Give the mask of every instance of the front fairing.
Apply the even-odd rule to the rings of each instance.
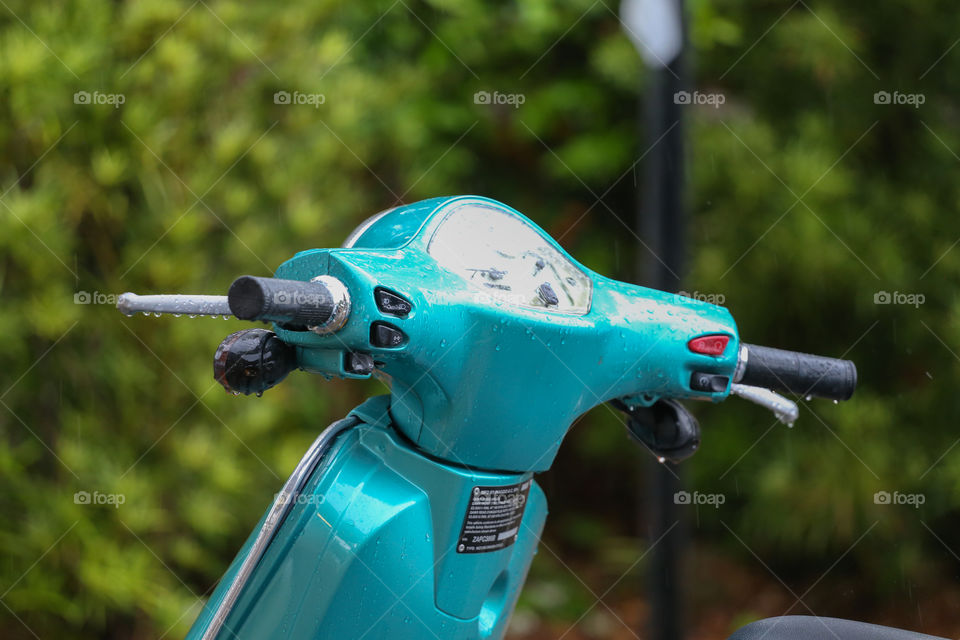
[[[609,279],[592,272],[563,254],[589,278],[592,289],[587,312],[532,307],[485,294],[456,271],[440,266],[427,249],[446,212],[465,198],[439,199],[410,213],[391,211],[356,239],[358,246],[373,237],[404,239],[402,246],[351,248],[302,252],[280,267],[276,277],[306,280],[322,273],[340,278],[352,293],[352,310],[346,327],[329,336],[276,328],[282,340],[301,346],[299,357],[302,368],[337,375],[343,352],[370,352],[378,364],[376,373],[392,383],[391,414],[398,428],[424,450],[452,462],[479,468],[530,471],[548,469],[566,432],[578,415],[612,398],[625,398],[636,403],[650,403],[661,397],[723,399],[730,389],[707,394],[690,390],[690,376],[696,371],[732,377],[737,361],[738,342],[735,323],[725,308]],[[732,338],[721,356],[695,355],[686,346],[691,337],[718,333]],[[410,301],[411,311],[402,317],[382,312],[376,304],[375,291],[380,286]],[[403,343],[386,349],[372,344],[373,324],[386,323],[403,333]],[[519,213],[488,199],[470,199],[499,206],[532,225]],[[405,215],[414,232],[405,231],[396,222]],[[557,251],[564,251],[533,225]]]

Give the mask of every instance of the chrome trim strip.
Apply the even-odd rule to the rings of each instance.
[[[345,285],[335,277],[324,275],[311,278],[310,282],[316,282],[325,285],[331,295],[333,303],[333,309],[330,317],[323,324],[306,327],[311,331],[323,335],[337,331],[344,326],[349,316],[351,305],[351,300],[349,292]]]
[[[359,418],[351,416],[332,423],[318,436],[301,460],[276,497],[264,523],[257,535],[255,541],[214,614],[202,637],[202,640],[215,640],[223,627],[227,618],[277,531],[290,512],[307,481],[332,446],[336,438],[342,433],[360,422]]]
[[[749,352],[747,347],[745,344],[741,343],[738,354],[738,362],[733,377],[733,382],[738,383],[742,379],[747,367],[749,359]]]
[[[398,208],[399,207],[392,207],[369,217],[350,233],[341,246],[341,248],[353,248],[354,245],[357,239],[361,236],[374,224],[384,216]]]

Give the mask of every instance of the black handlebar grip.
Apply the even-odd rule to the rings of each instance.
[[[321,282],[309,282],[250,276],[241,276],[234,281],[228,290],[228,303],[232,313],[239,319],[269,321],[290,325],[311,327],[324,325],[333,315],[335,306],[334,298],[329,288]]]
[[[837,400],[847,400],[853,395],[857,381],[857,372],[855,364],[851,361],[747,344],[747,359],[742,378],[738,381],[743,384],[761,387],[773,390],[820,397]]]

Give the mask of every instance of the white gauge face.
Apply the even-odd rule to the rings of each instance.
[[[477,203],[466,203],[452,210],[441,223],[430,242],[428,252],[440,266],[460,276],[478,290],[478,296],[521,306],[577,315],[586,314],[590,308],[592,292],[592,280],[550,243],[543,235],[520,218],[493,206]]]

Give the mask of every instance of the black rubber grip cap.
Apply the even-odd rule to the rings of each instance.
[[[297,366],[296,349],[280,340],[272,331],[257,328],[241,330],[230,335],[219,345],[214,358],[214,378],[229,391],[248,395],[252,393],[259,394],[281,382]]]
[[[837,400],[848,400],[852,395],[857,385],[857,369],[851,361],[747,344],[747,363],[740,383],[784,392],[788,392]]]
[[[333,315],[334,305],[333,298],[328,288],[322,283],[247,276],[241,276],[233,282],[228,292],[228,303],[233,314],[242,320],[261,320],[300,326],[314,326],[323,324]]]

